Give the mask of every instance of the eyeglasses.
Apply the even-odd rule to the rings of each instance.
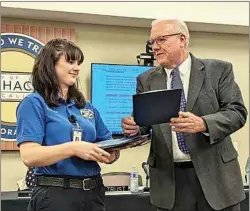
[[[156,43],[158,45],[166,44],[164,43],[166,42],[168,37],[182,34],[180,33],[176,33],[174,34],[166,35],[155,38],[157,39],[149,40],[150,45],[154,45]]]

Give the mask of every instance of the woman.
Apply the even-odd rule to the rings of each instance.
[[[27,210],[34,211],[42,210],[51,211],[100,211],[105,210],[104,203],[104,188],[100,174],[100,169],[98,162],[109,164],[118,159],[119,155],[118,151],[109,153],[99,148],[95,142],[104,140],[111,139],[111,133],[104,124],[97,110],[90,103],[86,102],[82,94],[77,88],[77,80],[80,70],[79,65],[83,62],[84,58],[82,51],[73,43],[69,41],[61,39],[54,39],[47,43],[36,58],[32,74],[32,84],[34,88],[34,92],[26,97],[19,105],[17,109],[17,141],[20,148],[21,157],[24,163],[28,167],[35,167],[36,180],[37,186],[34,190]],[[75,141],[78,139],[82,141]]]

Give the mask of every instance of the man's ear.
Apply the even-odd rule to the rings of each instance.
[[[186,45],[186,36],[183,34],[181,34],[180,37],[181,47],[185,47]]]

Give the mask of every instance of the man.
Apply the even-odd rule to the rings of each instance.
[[[249,185],[249,171],[250,157],[248,157],[245,167],[245,180],[247,185]]]
[[[122,119],[123,134],[130,135],[149,133],[152,128],[151,146],[148,161],[150,168],[150,193],[151,203],[160,210],[183,211],[208,211],[216,210],[239,211],[241,201],[245,198],[242,178],[236,152],[231,141],[230,135],[242,127],[246,123],[247,112],[243,102],[241,92],[234,79],[232,64],[228,62],[211,59],[198,59],[188,52],[189,34],[186,24],[179,20],[165,20],[153,22],[150,37],[153,51],[159,66],[141,74],[137,79],[137,93],[153,90],[183,88],[180,110],[178,118],[172,118],[170,124],[153,125],[149,127],[138,127],[131,116]]]

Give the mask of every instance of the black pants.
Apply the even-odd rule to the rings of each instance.
[[[37,186],[34,190],[29,203],[28,207],[28,211],[105,211],[105,200],[104,202],[105,194],[105,190],[104,186],[98,188],[94,190],[85,191],[81,189],[77,189],[69,188],[67,189],[59,187],[45,186]]]
[[[175,201],[173,209],[169,210],[158,208],[158,211],[215,211],[208,203],[206,199],[202,190],[202,188],[198,179],[195,172],[194,168],[181,168],[175,167],[175,182],[176,186],[175,197]],[[226,208],[220,211],[240,211],[240,204],[237,204],[230,207]]]

